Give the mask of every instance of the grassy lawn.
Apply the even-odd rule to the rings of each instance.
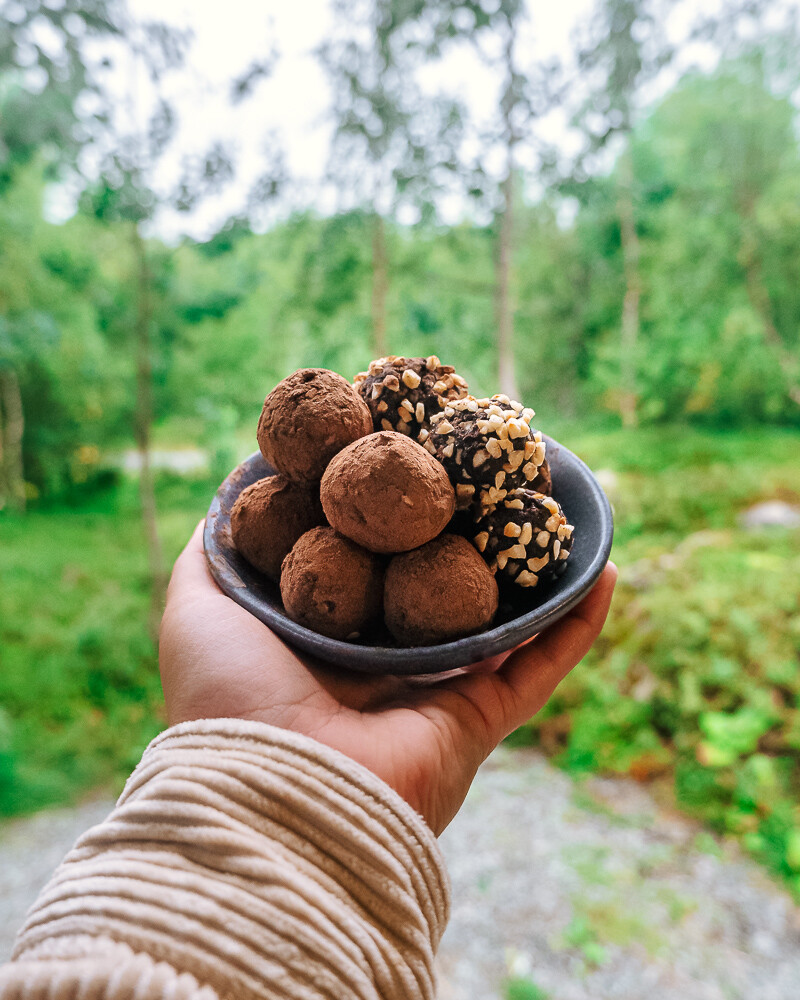
[[[134,487],[128,484],[79,508],[33,511],[23,518],[5,518],[0,523],[0,815],[12,815],[71,800],[84,789],[112,782],[117,787],[137,761],[144,746],[164,726],[155,647],[147,632],[149,589],[145,550]],[[162,532],[169,557],[174,558],[191,529],[205,511],[214,486],[209,482],[180,483],[162,482],[159,492]]]
[[[577,773],[600,769],[654,782],[720,833],[735,835],[772,870],[800,892],[800,622],[798,611],[800,532],[777,530],[753,534],[740,530],[736,515],[756,501],[778,498],[800,503],[800,435],[778,432],[714,434],[673,427],[635,432],[593,431],[567,426],[545,428],[606,475],[617,523],[614,557],[623,571],[610,622],[597,648],[561,688],[546,711],[513,739],[538,743],[562,765]],[[147,635],[148,583],[135,491],[130,484],[77,508],[32,511],[25,519],[0,519],[0,815],[10,815],[69,800],[96,784],[120,784],[163,721],[154,645]],[[207,505],[214,488],[213,480],[171,481],[159,483],[159,510],[167,553],[172,559]]]

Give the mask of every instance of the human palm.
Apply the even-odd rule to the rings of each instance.
[[[161,629],[159,658],[169,724],[205,718],[249,718],[303,734],[348,755],[384,780],[421,814],[438,836],[457,812],[481,763],[503,738],[542,708],[562,678],[581,660],[599,634],[608,611],[617,571],[610,563],[591,593],[566,618],[512,652],[477,665],[473,671],[427,687],[395,677],[369,677],[331,669],[293,651],[273,632],[221,592],[209,574],[202,548],[202,525],[198,527],[174,567]]]

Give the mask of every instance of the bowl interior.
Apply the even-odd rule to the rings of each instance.
[[[553,493],[575,529],[573,547],[564,574],[555,581],[529,589],[501,584],[499,611],[491,628],[481,633],[435,646],[399,647],[386,630],[380,629],[354,643],[330,639],[293,622],[284,612],[278,586],[251,567],[233,546],[229,514],[240,492],[257,480],[275,472],[258,452],[252,455],[233,470],[220,487],[208,512],[204,535],[205,549],[210,571],[222,590],[292,645],[329,663],[370,674],[435,674],[472,664],[507,650],[552,624],[582,599],[600,575],[610,553],[613,531],[613,520],[608,500],[590,470],[580,459],[553,439],[545,437],[553,481]]]

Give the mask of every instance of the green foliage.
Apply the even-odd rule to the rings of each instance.
[[[149,580],[136,491],[131,485],[99,496],[73,511],[47,510],[4,521],[0,560],[0,646],[2,653],[0,687],[0,816],[7,816],[74,799],[78,793],[102,783],[119,786],[138,759],[145,744],[165,725],[155,650],[147,632]],[[207,506],[214,484],[206,480],[185,484],[162,480],[158,494],[169,553],[174,556]]]
[[[652,424],[683,420],[702,426],[800,424],[800,409],[790,396],[800,390],[800,294],[795,277],[800,266],[800,166],[791,103],[769,92],[762,65],[752,59],[724,65],[716,75],[687,77],[631,136],[631,157],[641,257],[642,299],[637,382],[641,419]],[[372,215],[354,211],[328,218],[300,212],[260,235],[243,222],[233,222],[205,245],[188,241],[174,248],[147,240],[154,418],[180,420],[195,443],[210,443],[219,427],[247,424],[268,387],[299,365],[323,365],[353,376],[371,356]],[[34,159],[18,169],[0,201],[0,364],[13,367],[20,380],[25,418],[24,463],[29,495],[53,497],[79,489],[102,473],[102,453],[131,443],[136,394],[134,336],[139,295],[130,221],[99,221],[90,210],[57,227],[42,221],[46,163]],[[618,334],[625,283],[614,176],[574,186],[578,214],[569,226],[560,221],[561,201],[554,195],[518,209],[515,240],[517,361],[521,394],[541,412],[594,420],[605,410],[616,412],[619,377]],[[391,270],[386,307],[389,349],[397,353],[435,354],[456,360],[477,394],[493,392],[497,383],[494,325],[494,228],[475,225],[402,227],[387,223],[386,238]],[[694,497],[682,500],[683,524],[711,513]],[[639,511],[631,510],[622,530],[635,530]],[[641,477],[645,496],[654,480]]]
[[[678,428],[632,434],[574,435],[565,427],[558,435],[594,466],[614,469],[619,480],[612,493],[618,529],[613,556],[622,571],[609,622],[597,646],[560,687],[545,711],[527,727],[530,734],[558,755],[556,760],[575,773],[598,770],[629,774],[641,781],[671,775],[678,803],[722,833],[742,836],[745,846],[800,892],[800,806],[800,628],[797,621],[796,581],[800,576],[800,533],[782,530],[748,533],[738,528],[737,513],[762,497],[800,498],[800,468],[795,460],[800,440],[793,434],[697,434]]]
[[[607,949],[599,943],[597,932],[584,914],[576,914],[565,929],[562,935],[562,947],[578,950],[588,965],[596,967],[603,965],[607,960]]]
[[[517,976],[505,980],[502,985],[504,1000],[548,1000],[550,994],[541,989],[533,980],[526,976]]]

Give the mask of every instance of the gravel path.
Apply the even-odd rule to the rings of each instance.
[[[0,824],[0,963],[9,958],[16,933],[23,921],[26,912],[53,871],[80,835],[87,829],[104,819],[113,807],[114,801],[105,797],[88,800],[73,809],[55,809],[39,813],[32,817]]]
[[[505,995],[501,983],[510,976],[529,986],[512,996],[537,998],[531,982],[553,1000],[750,1000],[795,1000],[800,994],[800,908],[732,845],[722,848],[690,820],[661,811],[645,789],[629,781],[594,778],[579,786],[535,752],[499,749],[484,766],[458,818],[441,838],[453,882],[454,910],[440,952],[441,1000],[498,1000]]]
[[[546,995],[552,1000],[730,1000],[796,1000],[800,992],[800,908],[732,845],[720,846],[692,822],[659,809],[646,789],[627,781],[593,778],[579,785],[534,752],[499,749],[482,769],[461,813],[442,838],[454,889],[453,914],[440,951],[440,1000],[506,1000],[504,980],[516,979],[520,1000]],[[113,803],[103,797],[69,810],[52,811],[0,827],[0,961],[8,958],[15,933],[38,890],[80,833],[106,815]]]

